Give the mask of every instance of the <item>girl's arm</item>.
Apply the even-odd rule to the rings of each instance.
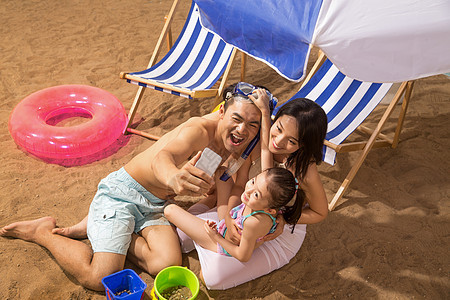
[[[235,258],[242,262],[248,261],[251,257],[255,248],[256,243],[258,238],[264,236],[270,229],[272,225],[272,222],[268,216],[262,215],[256,215],[250,217],[245,220],[245,226],[242,232],[242,237],[239,245],[236,245],[220,236],[215,229],[215,224],[212,224],[212,222],[205,222],[205,228],[208,234],[212,240],[218,243],[231,255]]]

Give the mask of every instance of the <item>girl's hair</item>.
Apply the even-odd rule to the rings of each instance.
[[[305,194],[301,188],[300,190],[298,183],[292,173],[286,169],[278,167],[266,169],[264,172],[267,172],[267,183],[268,181],[267,189],[271,196],[269,203],[269,208],[279,210],[281,210],[286,223],[293,225],[292,228],[292,233],[301,215],[303,206],[305,199]],[[295,201],[292,205],[291,201]]]
[[[319,164],[322,160],[324,139],[327,131],[327,117],[323,109],[318,104],[311,100],[304,98],[296,98],[284,104],[279,110],[274,118],[274,122],[283,115],[294,117],[297,121],[298,135],[299,149],[290,155],[287,160],[286,167],[289,168],[295,165],[295,176],[303,180],[308,168],[311,163]]]

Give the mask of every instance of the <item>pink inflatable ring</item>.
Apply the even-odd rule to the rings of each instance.
[[[63,160],[72,160],[87,157],[104,152],[110,146],[122,135],[127,123],[127,117],[121,102],[114,96],[108,92],[99,88],[82,85],[62,85],[44,89],[27,96],[18,104],[10,115],[9,124],[9,130],[16,143],[26,151],[38,157],[48,161],[57,163]],[[90,119],[83,123],[67,127],[55,126],[63,120],[77,117]]]

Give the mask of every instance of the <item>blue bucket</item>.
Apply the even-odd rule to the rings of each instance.
[[[147,284],[138,276],[136,272],[130,269],[126,269],[121,271],[107,276],[102,279],[102,284],[104,285],[107,299],[110,300],[116,299],[118,300],[125,299],[129,300],[136,299],[141,299],[143,295],[144,290],[147,288]]]

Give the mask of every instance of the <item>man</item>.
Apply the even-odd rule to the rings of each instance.
[[[85,287],[95,290],[104,290],[101,281],[103,277],[123,269],[127,252],[135,263],[150,273],[155,274],[167,266],[181,264],[181,253],[177,235],[162,214],[166,200],[171,199],[176,195],[184,195],[199,196],[209,191],[214,183],[214,179],[194,166],[204,148],[208,147],[221,156],[223,161],[231,155],[239,155],[256,135],[260,125],[261,115],[259,109],[246,98],[235,95],[213,116],[196,117],[190,119],[165,135],[148,149],[135,157],[120,170],[112,173],[100,182],[97,193],[91,204],[88,216],[68,233],[56,228],[56,221],[51,217],[13,223],[0,229],[0,235],[17,238],[36,243],[48,249],[63,269],[72,275]],[[86,230],[93,249],[82,242],[69,237],[85,237]],[[185,163],[194,153],[194,157]]]

